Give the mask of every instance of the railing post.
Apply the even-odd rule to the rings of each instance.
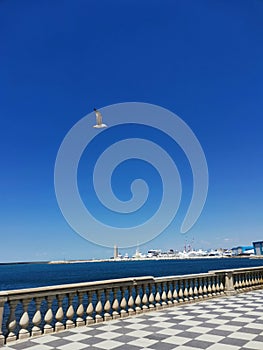
[[[174,280],[173,287],[173,304],[177,304],[178,302],[178,292],[177,294],[178,281],[176,280]]]
[[[129,316],[130,316],[135,314],[134,305],[133,290],[133,286],[131,286],[133,285],[129,286],[129,291],[128,306],[129,306],[128,311]]]
[[[227,271],[225,274],[225,294],[228,295],[232,295],[237,294],[237,293],[234,288],[233,277],[233,271]]]
[[[128,315],[128,313],[126,309],[127,305],[126,295],[125,297],[126,289],[128,288],[124,287],[121,287],[121,298],[120,307],[121,309],[120,314],[121,318],[129,316]]]
[[[28,330],[29,321],[28,308],[29,304],[31,301],[31,299],[26,299],[21,301],[22,303],[23,310],[24,310],[19,322],[19,324],[21,328],[19,332],[19,339],[22,339],[29,338],[30,334]]]
[[[83,302],[84,292],[79,292],[77,293],[78,297],[78,305],[76,313],[77,315],[76,322],[76,326],[84,326],[85,324],[85,322],[83,318],[84,313],[84,309]]]
[[[65,327],[63,323],[64,313],[62,305],[63,303],[64,295],[60,295],[62,294],[58,295],[57,294],[58,308],[55,315],[56,322],[55,323],[55,332],[57,332],[61,331],[65,329]]]
[[[173,296],[171,288],[171,284],[173,283],[169,282],[168,281],[167,287],[168,285],[168,291],[167,295],[168,303],[169,306],[173,305]]]
[[[149,283],[149,309],[153,310],[155,308],[154,301],[154,297],[152,289],[153,289],[153,284],[151,283]]]
[[[10,314],[8,320],[8,335],[6,339],[6,343],[8,343],[17,339],[15,332],[15,331],[17,324],[16,319],[15,312],[17,305],[17,301],[15,300],[9,302]]]
[[[198,284],[198,278],[195,278],[194,281],[194,292],[193,290],[194,296],[194,301],[197,301],[198,299],[198,288],[197,290]]]
[[[142,304],[143,304],[142,308],[143,312],[147,312],[149,310],[148,303],[147,287],[147,283],[143,283],[142,287],[143,291]]]
[[[42,298],[35,298],[35,306],[36,310],[32,319],[32,322],[33,326],[31,331],[31,335],[32,337],[41,335],[42,333],[42,331],[39,325],[41,322],[42,318],[40,310],[41,305],[42,301]]]
[[[156,283],[155,286],[156,287],[155,300],[156,303],[155,304],[156,309],[159,310],[161,307],[161,303],[160,305],[161,298],[159,290],[160,284],[161,283]]]
[[[100,323],[103,322],[103,318],[101,314],[102,314],[103,308],[102,302],[101,299],[103,290],[102,292],[102,290],[98,290],[96,294],[97,296],[97,303],[95,307],[95,313],[96,311],[95,320],[96,323]]]
[[[167,295],[165,287],[166,287],[166,283],[164,282],[162,282],[161,285],[162,290],[161,297],[161,304],[163,308],[167,307]]]
[[[66,329],[70,329],[75,327],[75,325],[73,321],[74,314],[75,312],[73,306],[73,299],[74,295],[72,293],[68,293],[68,307],[66,313],[67,320],[66,321]]]
[[[189,278],[188,282],[189,286],[188,295],[190,303],[191,302],[195,301],[194,300],[193,293],[194,295],[193,291],[193,287],[192,286],[193,282],[193,278]]]
[[[47,303],[47,310],[44,317],[45,324],[44,327],[44,334],[52,333],[53,332],[53,328],[51,324],[53,317],[52,305],[53,301],[53,296],[48,296],[46,297]]]
[[[93,294],[93,292],[89,290],[88,293],[88,305],[86,311],[87,316],[86,317],[86,325],[89,325],[94,323],[95,322],[93,316],[94,309],[92,300]]]
[[[105,297],[104,312],[105,310],[104,316],[104,320],[107,321],[111,320],[112,318],[111,314],[110,313],[111,309],[111,305],[110,298],[111,289],[107,289],[103,292],[105,293]]]
[[[4,345],[5,339],[5,338],[2,332],[3,317],[4,311],[4,307],[6,300],[7,302],[7,297],[0,297],[0,346]]]
[[[117,295],[118,293],[119,288],[118,287],[114,287],[116,288],[113,288],[114,300],[112,306],[113,311],[112,313],[112,317],[113,319],[117,319],[120,318],[119,309],[119,303]]]
[[[136,305],[135,310],[136,314],[138,314],[142,313],[141,303],[142,303],[140,292],[140,290],[141,286],[137,284],[136,285],[136,294],[135,303]]]

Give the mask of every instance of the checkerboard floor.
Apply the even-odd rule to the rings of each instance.
[[[43,336],[29,340],[17,342],[3,347],[3,350],[18,350],[22,349],[37,350],[50,350],[55,349],[64,350],[99,349],[108,350],[114,349],[137,350],[141,349],[156,350],[168,350],[172,349],[189,350],[203,349],[216,350],[229,350],[248,349],[263,350],[263,290],[240,294],[235,296],[212,299],[193,304],[187,304],[152,312],[146,313],[136,316],[85,327],[80,327],[58,333]]]

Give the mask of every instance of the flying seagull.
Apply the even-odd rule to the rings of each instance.
[[[94,107],[94,111],[96,115],[96,122],[97,124],[92,127],[97,128],[106,128],[107,126],[107,125],[102,123],[102,116],[100,112],[95,108]]]

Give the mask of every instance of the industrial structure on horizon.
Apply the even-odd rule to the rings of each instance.
[[[234,247],[230,249],[215,249],[204,250],[202,249],[196,250],[190,247],[190,245],[187,249],[185,245],[183,252],[181,251],[171,249],[165,252],[159,249],[153,249],[149,250],[146,254],[140,252],[139,248],[137,247],[135,254],[129,257],[127,253],[123,256],[119,251],[117,245],[114,245],[114,252],[113,259],[119,260],[122,259],[160,259],[175,258],[179,259],[212,257],[217,258],[238,257],[263,256],[263,241],[253,242],[253,245],[247,246],[240,246]]]

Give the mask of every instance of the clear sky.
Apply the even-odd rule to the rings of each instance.
[[[89,242],[76,233],[66,222],[58,206],[54,189],[54,165],[59,147],[67,132],[83,117],[96,108],[123,102],[146,102],[167,108],[182,118],[194,132],[203,148],[209,168],[209,192],[202,215],[189,232],[183,236],[179,231],[185,207],[178,211],[178,215],[168,228],[157,238],[139,248],[143,251],[153,248],[170,249],[182,249],[186,241],[196,248],[232,247],[238,245],[249,245],[253,240],[263,240],[263,114],[263,1],[259,0],[170,0],[115,0],[111,1],[103,0],[57,0],[1,0],[0,5],[0,107],[1,125],[0,132],[1,154],[0,189],[0,261],[44,260],[112,257],[112,250]],[[177,161],[186,175],[186,185],[192,177],[182,157],[178,156]],[[117,170],[115,187],[117,195],[123,196]],[[156,189],[151,198],[151,210],[155,207],[154,201],[159,195]],[[148,181],[158,181],[158,174],[153,172]],[[129,174],[136,166],[127,165],[124,173]],[[85,181],[79,184],[85,198]],[[189,200],[187,189],[183,205]],[[141,164],[139,176],[144,170],[145,164]],[[134,253],[135,248],[121,252]]]

